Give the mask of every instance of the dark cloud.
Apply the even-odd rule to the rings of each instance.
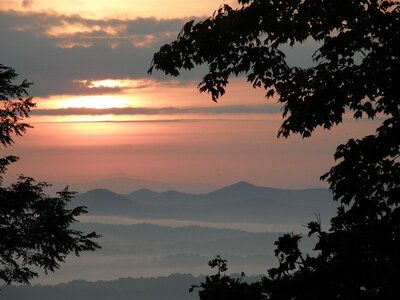
[[[0,37],[3,42],[0,48],[1,63],[14,68],[23,77],[35,83],[30,89],[30,94],[35,97],[45,97],[51,95],[60,95],[93,94],[95,90],[81,88],[74,80],[127,79],[149,79],[147,72],[154,54],[161,45],[172,40],[183,24],[184,20],[175,19],[169,20],[160,20],[153,18],[144,19],[124,20],[111,19],[107,20],[92,20],[84,19],[78,16],[71,16],[39,14],[22,14],[14,12],[0,12]],[[100,33],[100,30],[90,33],[81,33],[66,37],[58,37],[46,35],[46,30],[58,26],[64,22],[104,27],[109,26],[126,26],[125,32],[119,35],[113,36]],[[178,80],[187,81],[194,80],[198,82],[201,77],[200,72],[204,71],[201,67],[198,71],[185,73]],[[160,80],[172,79],[156,72],[150,78]],[[147,40],[152,42],[145,47],[135,47],[133,43],[139,44]],[[57,47],[62,43],[67,44],[75,43],[77,47],[65,48]],[[148,35],[156,36],[157,38],[149,40]],[[91,47],[84,47],[85,43],[90,43]],[[115,88],[107,92],[119,92]]]
[[[26,78],[35,83],[30,89],[30,94],[35,97],[45,97],[51,95],[65,95],[92,94],[102,92],[112,93],[121,91],[117,88],[104,90],[89,89],[78,85],[75,80],[128,79],[149,79],[147,72],[153,55],[162,44],[172,41],[186,20],[182,19],[172,19],[138,18],[129,20],[109,19],[95,20],[83,18],[77,15],[68,16],[64,15],[37,13],[19,13],[10,11],[0,13],[0,38],[3,42],[0,48],[0,56],[2,64],[15,68],[22,78]],[[311,41],[297,47],[284,49],[289,55],[290,63],[294,65],[308,63],[315,47]],[[180,77],[173,80],[185,83],[199,82],[206,71],[206,66],[202,66],[190,72],[186,71],[182,72]],[[154,72],[150,78],[157,80],[172,80],[159,72]]]
[[[249,106],[241,105],[231,105],[229,106],[207,107],[190,107],[186,108],[168,107],[152,108],[142,107],[112,108],[99,109],[91,108],[71,108],[49,109],[36,109],[32,111],[32,115],[60,116],[71,115],[146,115],[164,115],[203,114],[225,115],[226,114],[265,114],[280,113],[280,107],[267,105],[253,105]]]
[[[6,29],[14,32],[23,31],[27,31],[38,37],[46,37],[56,41],[66,39],[81,41],[89,41],[101,39],[122,40],[130,42],[135,38],[142,36],[154,36],[154,43],[162,43],[166,36],[171,39],[176,36],[181,29],[186,20],[182,19],[160,19],[154,18],[116,19],[88,19],[75,15],[66,15],[38,13],[20,13],[12,11],[0,12],[2,20],[2,24]]]

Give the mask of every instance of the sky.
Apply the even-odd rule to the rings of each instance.
[[[0,63],[14,68],[20,75],[20,80],[26,78],[35,84],[28,90],[38,105],[27,122],[34,126],[25,136],[15,139],[15,145],[1,150],[1,156],[11,154],[19,156],[20,160],[9,168],[5,181],[12,181],[20,174],[53,183],[88,182],[106,178],[123,177],[171,182],[201,182],[221,186],[244,180],[259,185],[286,188],[303,188],[328,186],[318,179],[334,164],[333,156],[336,146],[350,138],[372,133],[372,122],[347,120],[339,127],[330,131],[319,130],[308,140],[293,135],[287,139],[277,139],[277,132],[282,122],[281,109],[276,99],[266,100],[263,90],[254,90],[243,77],[232,78],[225,95],[215,104],[209,95],[198,93],[197,86],[206,70],[203,66],[191,72],[183,72],[179,78],[166,77],[159,73],[147,74],[153,54],[165,43],[171,42],[177,35],[186,21],[203,19],[211,15],[224,1],[214,0],[180,1],[140,0],[89,1],[77,0],[28,0],[22,1],[0,0]],[[318,46],[312,40],[284,50],[291,65],[306,66],[312,63],[311,56]],[[234,6],[233,1],[225,1]]]

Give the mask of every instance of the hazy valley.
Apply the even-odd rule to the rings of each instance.
[[[164,299],[197,299],[194,294],[188,295],[190,284],[198,283],[200,279],[195,277],[214,272],[207,266],[207,262],[218,254],[228,260],[229,273],[238,273],[242,271],[249,276],[264,274],[268,268],[276,265],[277,261],[273,254],[275,240],[285,231],[304,232],[304,225],[318,214],[323,223],[328,223],[329,217],[335,213],[335,206],[328,191],[323,189],[287,190],[256,186],[243,181],[208,193],[197,194],[174,191],[157,192],[147,189],[141,189],[125,194],[119,194],[106,189],[95,189],[78,195],[71,203],[71,207],[82,205],[87,206],[89,213],[73,226],[85,232],[95,231],[103,236],[99,240],[102,249],[92,253],[86,253],[80,257],[68,257],[66,264],[54,273],[43,274],[34,282],[32,287],[5,287],[1,295],[10,300],[15,300],[24,298],[49,300],[58,299],[158,299],[162,294]],[[304,235],[302,244],[303,248],[310,250],[313,242]],[[118,289],[118,294],[112,297],[106,295]],[[188,275],[170,275],[172,274],[192,274]]]

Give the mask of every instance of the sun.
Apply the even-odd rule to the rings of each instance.
[[[59,106],[63,108],[92,108],[96,109],[115,108],[121,108],[129,106],[129,99],[120,96],[110,95],[98,95],[94,96],[78,96],[64,99],[60,101]]]
[[[126,117],[121,115],[121,109],[132,107],[136,100],[137,99],[129,95],[112,95],[107,94],[103,95],[91,95],[69,96],[63,96],[53,97],[40,102],[40,108],[46,110],[55,111],[56,113],[49,115],[37,115],[35,120],[39,121],[70,122],[76,123],[83,122],[93,122],[116,121],[121,120]]]

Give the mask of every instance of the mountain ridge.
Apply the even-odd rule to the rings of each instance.
[[[216,185],[204,182],[173,182],[142,179],[138,179],[125,176],[115,177],[105,178],[97,180],[84,182],[50,182],[52,186],[48,188],[48,191],[53,194],[64,189],[67,185],[72,190],[82,193],[99,188],[105,188],[119,194],[127,194],[133,191],[144,188],[160,192],[172,190],[179,190],[184,192],[199,193],[206,193],[218,188],[218,185]]]
[[[185,220],[208,221],[233,221],[252,222],[256,221],[273,222],[280,222],[284,220],[294,222],[304,221],[314,217],[317,212],[325,218],[333,215],[335,206],[332,200],[332,196],[327,189],[313,189],[291,190],[279,189],[254,185],[245,181],[241,181],[203,194],[194,194],[175,191],[156,192],[149,189],[139,189],[129,194],[121,195],[105,189],[95,189],[79,195],[72,201],[72,205],[82,205],[87,206],[90,213],[96,215],[107,215],[126,216],[134,218],[146,218],[155,219],[159,218]]]

